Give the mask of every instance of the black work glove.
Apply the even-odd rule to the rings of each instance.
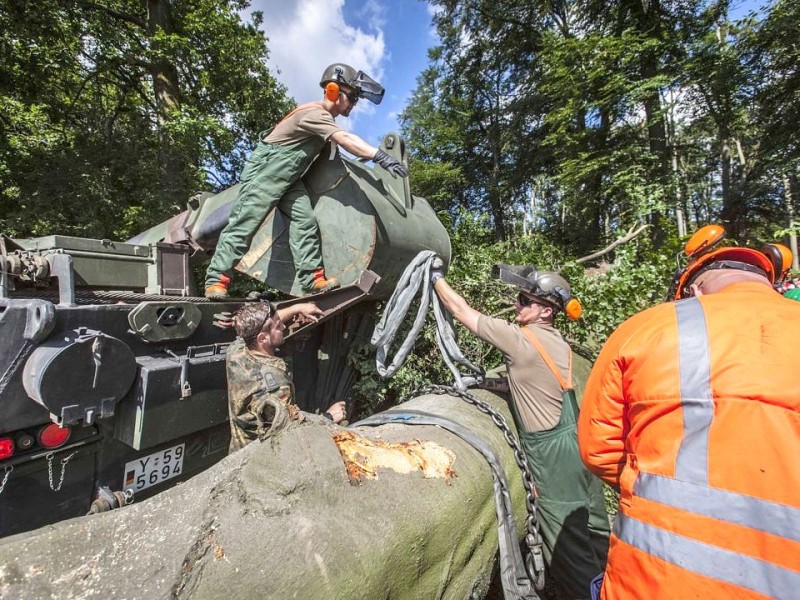
[[[441,258],[437,254],[434,258],[431,264],[430,271],[430,279],[431,283],[435,285],[438,280],[444,278],[444,264]]]
[[[382,150],[378,150],[372,159],[376,163],[378,164],[386,170],[395,178],[399,175],[402,177],[407,177],[409,173],[407,166],[406,166]]]

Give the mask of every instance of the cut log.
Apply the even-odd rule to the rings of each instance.
[[[342,428],[310,415],[305,422],[262,442],[254,442],[198,476],[149,500],[107,513],[78,518],[0,541],[0,597],[5,598],[282,598],[481,598],[487,594],[498,557],[498,540],[492,475],[484,458],[462,439],[439,427],[400,425]],[[522,480],[510,447],[491,418],[455,396],[431,395],[418,398],[392,410],[417,410],[444,417],[468,427],[489,444],[500,457],[507,474],[519,538],[523,536],[526,512]],[[500,411],[515,430],[503,397],[480,389],[474,394]]]

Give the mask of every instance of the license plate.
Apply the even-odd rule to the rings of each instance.
[[[158,484],[181,474],[183,462],[185,444],[180,444],[132,461],[126,464],[125,469],[123,490],[137,492]]]

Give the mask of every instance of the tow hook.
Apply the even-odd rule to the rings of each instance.
[[[92,503],[87,515],[96,514],[118,508],[130,503],[129,495],[121,491],[116,491],[112,492],[109,487],[104,486],[97,489],[97,497]]]

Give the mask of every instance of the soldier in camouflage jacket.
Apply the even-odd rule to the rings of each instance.
[[[228,348],[226,360],[231,431],[230,452],[240,449],[255,439],[263,439],[296,423],[303,422],[304,415],[293,402],[294,388],[285,361],[274,354],[276,348],[283,343],[286,322],[298,317],[316,321],[323,313],[314,303],[301,303],[278,310],[270,303],[254,303],[245,305],[235,316],[235,326],[238,339]],[[340,422],[345,416],[345,402],[336,402],[324,415],[336,423]]]

